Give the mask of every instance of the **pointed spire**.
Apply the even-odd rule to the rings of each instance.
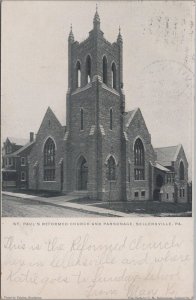
[[[99,29],[100,29],[100,18],[98,12],[98,6],[96,3],[96,10],[93,21],[94,25],[94,28]]]
[[[74,36],[72,30],[72,25],[71,23],[69,37],[69,41],[74,42]]]
[[[119,25],[119,31],[117,39],[118,42],[122,42],[123,41],[121,33],[121,27]]]

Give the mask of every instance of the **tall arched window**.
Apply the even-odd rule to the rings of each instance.
[[[107,60],[105,56],[103,58],[103,83],[107,84]]]
[[[83,108],[81,108],[80,113],[80,122],[81,120],[80,126],[81,124],[80,129],[83,130],[84,128],[84,112]]]
[[[91,80],[91,59],[89,55],[88,55],[86,59],[86,83],[89,83]]]
[[[54,141],[50,138],[49,137],[45,143],[44,148],[44,181],[54,181],[55,179],[55,145]]]
[[[144,180],[145,178],[145,164],[144,151],[144,147],[142,142],[141,139],[138,138],[135,143],[134,148],[134,166],[135,164],[134,174],[135,180]]]
[[[77,61],[76,68],[76,88],[81,87],[81,66],[79,61]]]
[[[112,88],[116,89],[116,66],[114,62],[112,64]]]
[[[113,111],[111,107],[110,109],[110,130],[114,129],[113,128]]]
[[[108,180],[115,180],[116,178],[116,166],[115,161],[113,157],[114,156],[110,156],[110,158],[108,160]]]
[[[181,160],[179,170],[179,176],[180,174],[179,178],[180,176],[180,180],[184,180],[184,164]]]

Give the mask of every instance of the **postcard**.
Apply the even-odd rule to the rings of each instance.
[[[193,193],[192,182],[194,178],[194,86],[195,36],[194,1],[18,1],[2,1],[2,128],[1,132],[2,162],[1,270],[1,299],[193,299],[194,272]]]

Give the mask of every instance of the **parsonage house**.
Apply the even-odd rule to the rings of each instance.
[[[23,145],[18,145],[7,139],[3,147],[3,186],[12,185],[33,190],[61,191],[66,194],[78,191],[86,192],[89,198],[110,201],[152,200],[174,202],[188,202],[188,162],[182,145],[159,148],[152,148],[151,137],[139,107],[126,113],[125,108],[125,96],[123,90],[123,42],[120,30],[115,42],[111,43],[105,39],[104,34],[100,28],[100,19],[97,9],[93,21],[93,27],[87,39],[81,42],[76,41],[71,28],[68,40],[68,86],[66,102],[66,126],[62,126],[52,110],[48,108],[35,138],[31,135],[30,141]]]

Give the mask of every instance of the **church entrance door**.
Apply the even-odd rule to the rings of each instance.
[[[78,161],[77,176],[77,189],[80,190],[87,190],[88,176],[88,167],[87,162],[83,156],[81,157],[80,157]]]

